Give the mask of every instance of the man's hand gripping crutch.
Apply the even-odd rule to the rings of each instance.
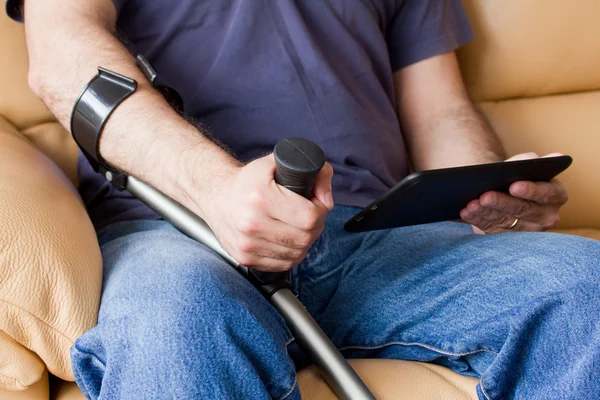
[[[237,260],[225,251],[207,224],[199,217],[162,193],[134,177],[128,177],[126,189],[144,202],[188,236],[204,244],[220,255],[231,265],[247,277],[265,296],[282,316],[296,339],[320,370],[328,383],[341,399],[374,399],[373,395],[351,367],[327,337],[289,288],[288,275],[285,263],[263,267],[263,271],[241,265]],[[275,182],[306,198],[312,198],[314,181],[325,162],[325,156],[320,148],[312,142],[302,139],[284,139],[277,144],[273,155],[274,161],[272,171],[275,177]],[[245,261],[256,266],[260,265],[260,257],[250,257]],[[305,256],[303,251],[297,254],[300,260]],[[257,162],[269,162],[270,156]],[[237,199],[228,199],[232,207]],[[248,177],[247,182],[253,182],[253,177]],[[234,240],[236,235],[229,232]],[[237,215],[232,212],[232,219]],[[313,201],[321,203],[317,198]],[[322,203],[318,206],[325,207]]]

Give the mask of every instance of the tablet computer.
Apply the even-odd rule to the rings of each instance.
[[[487,191],[508,192],[510,185],[518,181],[531,181],[536,182],[549,181],[569,167],[573,159],[568,156],[553,157],[514,161],[423,171],[410,174],[379,199],[370,204],[346,222],[344,227],[347,232],[361,232],[460,219],[460,212],[469,202],[478,198]]]

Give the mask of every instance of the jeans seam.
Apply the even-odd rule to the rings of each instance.
[[[106,363],[94,354],[88,351],[80,349],[77,345],[77,343],[76,342],[73,346],[75,350],[82,354],[85,354],[91,357],[97,361],[106,369]],[[92,398],[89,394],[90,392],[85,384],[85,381],[82,380],[81,383],[84,387],[81,387],[78,382],[78,386],[80,386],[80,389],[86,398]],[[74,373],[75,375],[75,371],[74,369]]]
[[[420,342],[410,342],[395,341],[391,342],[388,342],[381,345],[372,346],[368,346],[354,345],[341,347],[339,350],[342,351],[355,349],[364,350],[372,350],[379,349],[390,346],[394,345],[407,346],[416,346],[423,347],[430,350],[446,355],[455,356],[464,356],[476,354],[482,352],[487,352],[492,354],[497,355],[498,353],[492,350],[486,349],[480,349],[468,352],[461,353],[453,352],[447,350],[441,349],[435,346],[428,344]]]
[[[484,395],[488,400],[492,400],[492,398],[488,393],[485,388],[484,381],[483,382],[484,377],[483,374],[482,377],[480,379],[480,386]]]
[[[297,376],[295,376],[294,381],[291,387],[283,396],[279,398],[279,400],[283,400],[290,396],[293,392],[295,389],[297,385]],[[293,342],[297,339],[292,335],[284,344],[285,347],[287,352],[287,347]]]
[[[105,369],[106,367],[106,363],[97,356],[94,354],[88,351],[80,349],[77,344],[76,342],[73,347],[79,352],[83,354],[85,354],[92,357],[98,361]]]
[[[295,378],[293,384],[289,390],[283,396],[279,398],[279,400],[283,400],[290,396],[296,388],[297,386],[297,378]]]

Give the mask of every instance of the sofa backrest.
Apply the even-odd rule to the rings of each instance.
[[[74,184],[77,180],[77,147],[71,138],[41,101],[35,95],[29,88],[27,79],[28,67],[28,58],[23,25],[10,20],[5,14],[1,4],[0,7],[0,116],[15,127],[37,147],[55,162]]]
[[[562,213],[561,228],[600,228],[600,160],[596,154],[600,141],[600,56],[600,24],[595,23],[600,11],[600,3],[596,0],[579,0],[575,2],[567,0],[463,0],[476,36],[474,41],[459,51],[459,58],[467,87],[473,99],[479,102],[510,154],[533,150],[541,154],[557,151],[572,155],[575,160],[574,165],[562,177],[572,198]],[[27,86],[27,56],[22,25],[10,21],[2,14],[0,25],[0,98],[0,115],[12,123],[58,164],[72,180],[76,179],[75,159],[76,147],[45,107],[33,94]],[[55,123],[50,128],[65,134],[46,135],[48,128],[44,122]]]
[[[569,190],[570,200],[561,213],[561,228],[600,228],[600,95],[600,25],[597,21],[600,14],[600,2],[596,0],[463,0],[475,34],[475,40],[458,52],[465,83],[473,99],[479,103],[510,154],[536,150],[540,155],[552,152],[560,152],[574,156],[574,165],[560,177]]]

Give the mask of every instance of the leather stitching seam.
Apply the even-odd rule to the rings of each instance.
[[[15,308],[22,312],[26,313],[47,327],[52,331],[57,333],[62,337],[67,340],[71,343],[71,346],[73,344],[75,340],[68,337],[67,335],[55,328],[51,325],[36,315],[25,309],[0,298],[0,303],[4,303],[13,308]]]
[[[23,383],[16,378],[8,376],[4,374],[0,373],[0,377],[6,378],[7,379],[18,384],[23,387],[28,388],[31,386]],[[41,378],[36,381],[32,383],[32,385],[40,381]]]

